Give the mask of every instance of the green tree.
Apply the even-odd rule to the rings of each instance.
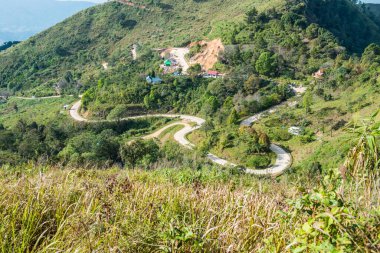
[[[267,52],[265,52],[261,54],[255,64],[256,71],[260,74],[270,76],[268,75],[273,75],[276,70],[277,66],[277,56],[275,55],[271,55],[271,53]]]
[[[248,79],[244,82],[244,89],[247,94],[252,95],[257,92],[260,88],[261,82],[262,81],[260,77],[254,75],[250,75]]]
[[[305,112],[308,113],[312,112],[311,111],[311,107],[313,98],[312,94],[310,90],[308,90],[305,94],[303,98],[303,107],[305,108]]]
[[[236,109],[233,108],[231,111],[229,117],[228,115],[227,124],[230,125],[235,125],[237,124],[239,120],[239,116],[236,110]]]
[[[215,129],[215,127],[212,121],[213,120],[206,120],[206,122],[202,125],[201,130],[205,132],[206,134],[207,137],[208,135],[208,133],[213,130]]]
[[[124,163],[134,168],[139,164],[143,163],[146,164],[150,164],[156,162],[159,156],[159,147],[153,140],[146,141],[139,139],[139,140],[128,142],[121,146],[120,154],[122,159]]]
[[[196,64],[192,66],[187,70],[189,71],[187,71],[190,76],[196,76],[200,74],[202,70],[202,68],[200,64]]]
[[[266,150],[269,149],[269,148],[271,144],[270,140],[267,134],[266,134],[262,132],[260,133],[259,134],[259,138],[258,142],[262,148]]]
[[[249,10],[246,14],[246,22],[249,24],[255,23],[253,22],[255,21],[258,14],[258,12],[256,8],[254,6],[253,8]]]

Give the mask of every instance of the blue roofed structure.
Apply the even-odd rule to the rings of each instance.
[[[162,83],[162,79],[158,78],[160,77],[154,77],[148,76],[147,75],[146,80],[149,84],[158,84]]]

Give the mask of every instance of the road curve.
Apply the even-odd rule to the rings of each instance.
[[[196,116],[171,114],[148,114],[144,115],[124,118],[119,120],[126,120],[151,117],[156,117],[177,118],[183,121],[168,125],[152,134],[144,137],[144,139],[156,138],[167,129],[176,125],[183,125],[184,127],[173,135],[176,142],[185,147],[193,150],[196,146],[190,142],[186,137],[190,133],[202,127],[205,122],[205,120]],[[279,146],[274,144],[271,144],[270,148],[272,152],[276,153],[277,157],[275,164],[269,168],[261,170],[245,169],[245,173],[260,176],[276,176],[280,175],[292,165],[292,155]],[[75,102],[70,110],[70,115],[75,121],[82,122],[88,122],[92,123],[101,122],[113,122],[118,120],[89,120],[81,116],[79,112],[81,105],[81,101]],[[276,112],[277,106],[271,109],[255,115],[241,122],[241,126],[249,126],[260,119],[264,114]],[[217,164],[224,166],[236,167],[237,165],[216,156],[216,155],[210,153],[206,155],[208,159]],[[196,123],[193,127],[188,123]]]

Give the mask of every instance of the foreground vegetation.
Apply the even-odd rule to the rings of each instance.
[[[110,251],[115,252],[259,252],[378,252],[380,245],[379,224],[380,220],[379,191],[374,188],[364,188],[353,181],[336,188],[339,181],[332,177],[326,176],[321,185],[316,185],[310,181],[290,175],[278,180],[259,180],[230,170],[222,171],[208,167],[199,170],[189,169],[170,169],[123,171],[117,169],[101,170],[63,170],[29,165],[17,168],[3,167],[0,177],[0,181],[3,186],[0,191],[1,245],[2,252]],[[359,199],[358,194],[365,197]]]

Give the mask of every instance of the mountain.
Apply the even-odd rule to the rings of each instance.
[[[0,0],[0,4],[3,8],[0,8],[0,43],[7,41],[19,41],[24,40],[37,33],[57,23],[79,11],[94,5],[94,4],[87,1],[67,1],[45,0],[14,0],[10,1],[4,0]]]
[[[3,53],[0,56],[0,89],[9,88],[14,91],[50,88],[70,71],[84,84],[89,85],[94,82],[94,75],[100,74],[102,62],[107,62],[114,66],[123,63],[132,62],[130,51],[133,44],[138,44],[147,49],[186,45],[193,41],[218,37],[223,37],[224,44],[234,44],[238,43],[225,38],[239,31],[239,22],[242,22],[248,9],[255,7],[260,12],[274,8],[297,9],[282,18],[291,20],[299,19],[299,29],[305,29],[309,25],[314,23],[330,32],[342,47],[347,48],[349,52],[361,53],[367,45],[373,42],[380,42],[380,29],[376,22],[358,5],[346,0],[307,1],[299,0],[279,0],[265,1],[261,0],[227,1],[216,0],[202,1],[186,1],[170,0],[163,2],[140,1],[137,5],[125,0],[120,2],[111,2],[90,8],[75,15]],[[246,39],[240,43],[252,43]]]
[[[370,11],[374,14],[379,17],[380,15],[380,4],[377,4],[370,3],[366,4]]]
[[[0,88],[9,86],[20,88],[34,87],[44,84],[60,77],[68,70],[81,73],[98,71],[101,64],[104,60],[119,61],[123,58],[129,57],[130,46],[135,43],[143,44],[152,47],[182,45],[203,37],[209,33],[214,23],[225,19],[226,13],[237,19],[242,19],[247,8],[255,4],[260,10],[272,6],[282,1],[275,0],[264,4],[262,0],[253,1],[247,0],[238,2],[213,0],[214,1],[178,1],[170,0],[165,3],[155,4],[150,4],[146,1],[147,8],[143,9],[140,5],[134,6],[117,2],[112,2],[90,8],[83,11],[22,43],[17,47],[4,53],[0,57]]]

